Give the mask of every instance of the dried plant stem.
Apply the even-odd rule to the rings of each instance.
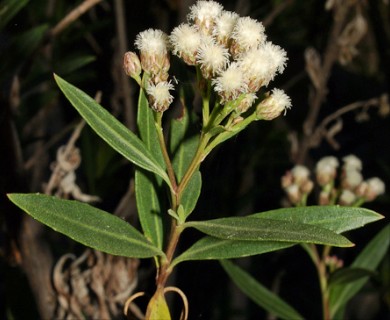
[[[53,37],[57,36],[60,33],[65,29],[72,23],[77,20],[77,19],[91,8],[103,0],[86,0],[83,2],[75,8],[66,16],[50,31],[50,35]]]
[[[65,148],[64,153],[65,155],[69,155],[72,151],[74,147],[75,141],[79,138],[81,131],[85,125],[85,121],[81,120],[74,130]],[[48,183],[46,187],[45,188],[45,194],[51,195],[53,189],[56,187],[56,183],[59,179],[58,180],[58,176],[60,173],[61,169],[58,165],[53,171]]]
[[[314,132],[312,136],[312,140],[318,138],[320,139],[323,135],[323,134],[326,130],[327,125],[328,125],[333,121],[337,120],[338,119],[343,115],[354,110],[376,106],[380,105],[380,99],[378,98],[374,98],[364,101],[358,101],[347,105],[342,107],[333,113],[324,118],[318,126],[316,127]]]
[[[295,162],[298,163],[304,163],[311,145],[311,139],[318,117],[322,105],[328,93],[327,86],[327,82],[330,76],[331,70],[338,57],[339,47],[337,44],[337,40],[343,29],[350,7],[349,5],[340,5],[335,9],[334,20],[325,51],[324,58],[320,73],[321,79],[319,86],[314,89],[314,94],[309,100],[309,104],[310,106],[307,118],[304,122],[303,127],[304,138],[300,144],[299,152],[296,157]]]

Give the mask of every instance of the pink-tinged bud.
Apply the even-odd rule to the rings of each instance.
[[[125,73],[129,76],[133,78],[138,78],[141,73],[142,70],[140,61],[136,53],[130,51],[125,53],[123,62],[123,66]]]
[[[385,193],[385,186],[384,182],[380,179],[376,177],[366,180],[365,182],[367,186],[367,187],[364,193],[363,192],[363,197],[368,201],[372,201],[379,196]]]
[[[293,184],[284,189],[286,193],[288,197],[288,198],[292,204],[297,204],[301,201],[302,195],[300,191],[299,186],[295,184]]]
[[[306,180],[300,187],[301,190],[303,194],[307,194],[311,193],[314,187],[314,185],[313,181],[309,180]]]
[[[281,177],[281,185],[283,189],[285,189],[291,185],[293,184],[293,174],[292,176],[291,171],[287,171],[285,175]]]
[[[256,108],[256,114],[258,119],[267,120],[272,120],[279,116],[281,113],[286,112],[286,110],[291,108],[291,101],[290,97],[285,94],[283,90],[277,89],[273,89],[272,94],[259,103]]]

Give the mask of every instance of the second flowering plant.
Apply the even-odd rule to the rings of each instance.
[[[270,121],[285,113],[291,106],[290,98],[280,89],[267,89],[273,78],[284,71],[287,61],[287,54],[282,48],[268,41],[262,23],[248,17],[239,17],[236,13],[225,11],[219,3],[212,1],[198,1],[190,10],[187,23],[180,24],[168,35],[160,30],[150,29],[138,34],[135,44],[139,52],[127,52],[124,57],[124,71],[137,82],[140,90],[137,117],[139,136],[129,130],[88,95],[56,75],[55,80],[66,97],[90,126],[114,149],[135,165],[135,192],[141,231],[119,218],[87,204],[38,194],[11,194],[8,198],[37,220],[89,247],[116,255],[139,258],[153,258],[156,266],[156,286],[145,312],[145,319],[170,319],[170,311],[164,295],[171,291],[179,293],[184,305],[182,318],[187,319],[189,304],[184,293],[177,287],[167,286],[167,282],[175,267],[182,262],[194,260],[219,260],[249,256],[282,249],[302,242],[343,247],[354,245],[340,233],[383,218],[380,214],[361,208],[319,207],[293,208],[258,213],[244,217],[229,217],[199,221],[192,214],[198,201],[202,184],[201,164],[214,148],[239,133],[254,121]],[[185,87],[169,72],[172,54],[182,60],[182,68],[192,68],[196,76],[193,89],[201,97],[200,122]],[[205,236],[181,253],[177,250],[181,235],[189,228],[195,228]],[[171,121],[169,134],[164,134],[164,114],[170,108],[179,108],[181,116]],[[128,299],[129,304],[145,293],[136,293]],[[351,213],[348,221],[337,218],[345,212]],[[181,101],[173,104],[175,96]]]

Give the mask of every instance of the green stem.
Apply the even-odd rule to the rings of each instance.
[[[252,122],[256,120],[256,116],[255,112],[240,122],[236,124],[230,128],[227,128],[225,132],[221,133],[212,140],[207,146],[204,153],[204,156],[208,155],[216,146],[228,139],[237,134],[243,130]]]
[[[323,316],[323,320],[330,320],[329,298],[328,285],[326,267],[325,262],[325,258],[329,253],[331,247],[326,246],[323,251],[322,260],[319,254],[317,248],[314,244],[302,244],[303,247],[307,253],[308,253],[316,268],[319,279],[322,300]]]
[[[162,120],[163,113],[158,112],[154,112],[155,124],[157,134],[160,147],[166,166],[169,179],[171,183],[172,188],[171,189],[171,197],[173,210],[176,210],[178,205],[177,200],[177,184],[175,175],[171,160],[170,159],[167,149],[163,133]]]
[[[210,140],[210,135],[207,133],[202,132],[198,146],[195,154],[187,170],[179,184],[177,190],[178,203],[180,203],[180,201],[182,194],[189,182],[193,175],[199,167],[205,156],[205,152],[204,152],[209,140]]]

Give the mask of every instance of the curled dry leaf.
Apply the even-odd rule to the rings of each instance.
[[[137,284],[137,276],[138,260],[108,255],[97,251],[88,249],[78,258],[73,255],[67,254],[60,258],[54,269],[53,278],[54,288],[57,294],[57,308],[55,318],[62,319],[86,318],[99,319],[109,319],[121,315],[122,311],[122,307],[128,297],[133,291]]]

